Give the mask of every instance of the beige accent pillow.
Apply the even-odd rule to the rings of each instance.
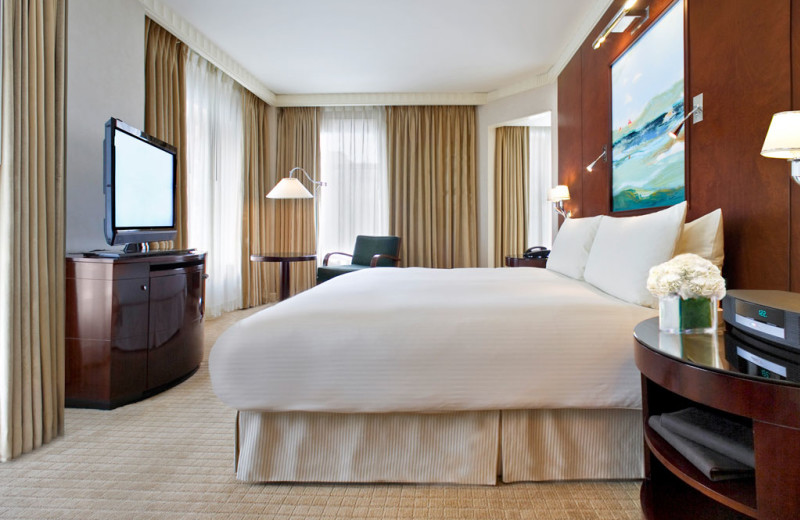
[[[682,233],[676,248],[675,255],[689,253],[693,253],[710,261],[721,270],[724,259],[724,239],[722,213],[720,208],[715,210],[684,225]]]
[[[656,307],[657,300],[651,295],[646,286],[650,268],[673,258],[678,239],[683,228],[687,204],[683,202],[667,209],[646,215],[631,217],[604,217],[601,221],[587,261],[584,274],[585,280],[601,290],[628,302],[644,306]]]

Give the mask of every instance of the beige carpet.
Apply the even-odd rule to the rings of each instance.
[[[195,518],[246,519],[378,519],[401,518],[492,519],[641,519],[638,482],[531,483],[493,486],[382,485],[253,485],[236,482],[233,472],[233,437],[235,412],[221,403],[212,392],[205,361],[195,375],[177,387],[147,400],[110,411],[67,409],[65,435],[37,451],[0,465],[0,518],[149,519]],[[206,322],[206,346],[207,350],[226,327],[255,310],[235,312]]]

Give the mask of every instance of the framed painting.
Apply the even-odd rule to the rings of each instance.
[[[624,211],[669,206],[685,200],[685,161],[684,132],[674,139],[668,135],[684,118],[684,0],[680,0],[669,8],[611,66],[611,84],[612,101],[611,114],[612,172],[611,179],[612,211]]]

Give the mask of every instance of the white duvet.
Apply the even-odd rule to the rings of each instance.
[[[470,269],[376,268],[343,275],[238,322],[222,335],[212,349],[209,362],[213,389],[222,401],[238,410],[358,412],[429,412],[471,410],[559,408],[638,408],[641,404],[640,377],[633,360],[632,332],[635,324],[658,313],[654,310],[623,302],[587,284],[544,269]]]

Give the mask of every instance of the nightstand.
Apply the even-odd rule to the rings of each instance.
[[[754,518],[759,519],[800,518],[800,498],[796,493],[800,483],[800,382],[784,378],[758,366],[768,362],[757,355],[758,349],[746,341],[742,335],[720,330],[717,334],[668,334],[659,332],[657,316],[638,324],[634,330],[634,359],[642,375],[642,400],[644,431],[644,457],[645,477],[640,496],[645,518]],[[648,425],[649,416],[683,409],[689,406],[711,409],[736,417],[753,430],[755,460],[754,479],[711,481]]]
[[[525,267],[546,268],[547,258],[528,258],[512,256],[505,256],[505,265],[508,267]]]

